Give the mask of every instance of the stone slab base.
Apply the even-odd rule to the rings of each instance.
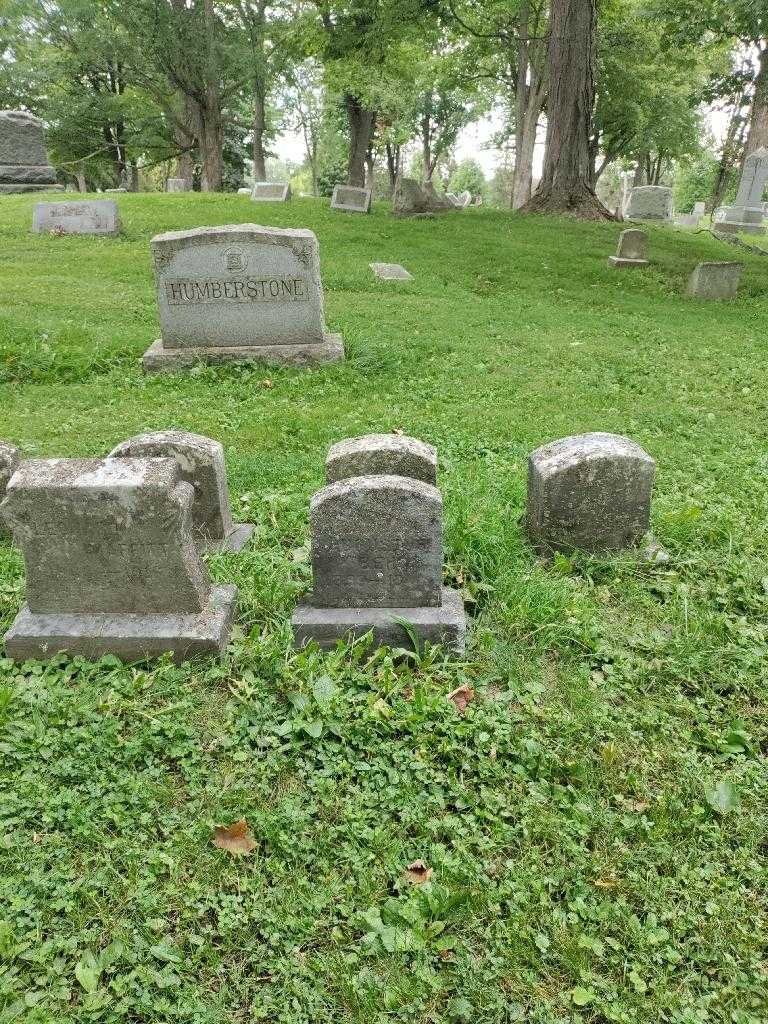
[[[321,344],[309,345],[277,345],[271,346],[168,349],[164,347],[161,338],[154,342],[141,358],[145,373],[176,372],[191,368],[200,362],[212,365],[249,362],[262,362],[290,366],[316,365],[344,360],[344,347],[341,335],[328,333]]]
[[[462,599],[458,592],[448,588],[442,588],[442,607],[396,608],[337,608],[315,607],[310,603],[311,595],[298,605],[291,619],[296,646],[302,646],[313,640],[323,649],[332,649],[340,639],[361,637],[372,630],[375,646],[385,645],[411,649],[412,645],[406,631],[397,620],[401,619],[409,623],[420,642],[441,643],[457,654],[463,653],[465,645],[466,619]]]
[[[720,221],[713,224],[713,230],[718,233],[734,234],[743,233],[758,235],[762,235],[766,233],[766,227],[760,224],[741,222]]]
[[[255,527],[251,524],[235,524],[233,531],[228,534],[224,539],[218,539],[205,542],[202,546],[204,551],[212,553],[236,553],[242,550],[252,537]]]
[[[60,652],[73,656],[79,655],[94,660],[110,653],[126,661],[141,660],[171,652],[176,663],[201,655],[222,655],[231,631],[237,597],[237,588],[231,585],[213,587],[208,605],[202,612],[195,614],[33,614],[25,604],[5,637],[6,655],[15,660],[33,659],[48,660]]]
[[[637,268],[649,266],[649,261],[647,260],[625,258],[625,257],[610,256],[608,259],[608,266],[614,268]]]
[[[65,186],[60,185],[25,183],[16,183],[10,184],[0,184],[0,194],[21,193],[48,193],[52,192],[56,193],[66,191]]]

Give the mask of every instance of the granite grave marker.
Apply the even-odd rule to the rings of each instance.
[[[290,182],[256,182],[251,192],[251,199],[256,202],[264,201],[273,202],[285,202],[290,200],[292,196]]]
[[[33,213],[33,231],[38,233],[51,232],[62,234],[80,234],[116,236],[120,231],[120,222],[117,205],[114,200],[88,200],[86,201],[67,201],[39,203],[35,205]]]
[[[398,264],[373,262],[369,264],[376,277],[383,280],[412,280],[412,276],[405,268]]]
[[[39,192],[63,191],[63,186],[57,184],[55,171],[49,164],[44,142],[43,122],[38,118],[23,111],[1,110],[0,115],[0,193]]]
[[[739,284],[744,267],[740,262],[703,262],[698,264],[692,273],[688,284],[687,293],[689,297],[707,300],[730,300],[736,297]]]
[[[366,214],[370,212],[372,199],[372,190],[348,185],[338,184],[334,187],[331,202],[331,208],[347,212],[360,213]]]
[[[759,148],[749,155],[744,161],[739,187],[735,202],[732,206],[720,207],[713,212],[713,225],[717,231],[731,234],[741,232],[752,234],[765,234],[763,203],[763,195],[768,177],[768,148]]]
[[[640,229],[626,229],[620,233],[616,255],[608,257],[608,266],[614,268],[636,268],[648,266],[648,234]]]
[[[673,200],[672,189],[664,186],[641,186],[632,188],[629,194],[625,211],[626,220],[655,221],[670,224],[673,220]]]
[[[330,484],[341,480],[359,476],[392,475],[405,477],[436,485],[437,473],[437,453],[434,447],[417,439],[403,435],[387,434],[371,434],[360,437],[348,438],[338,442],[331,447],[326,458],[326,482]]]

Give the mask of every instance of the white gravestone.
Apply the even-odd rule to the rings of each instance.
[[[706,205],[704,201],[697,201],[693,207],[692,215],[701,218],[705,213]]]
[[[655,221],[670,224],[673,220],[673,200],[672,189],[664,186],[640,186],[631,189],[627,201],[624,215],[626,220]]]
[[[255,202],[265,201],[270,202],[285,202],[290,200],[292,196],[290,183],[286,182],[279,182],[275,183],[265,182],[256,182],[251,192],[251,199]]]
[[[191,190],[191,183],[188,179],[182,178],[168,178],[166,181],[166,192],[171,193],[187,192]]]
[[[325,326],[318,243],[314,234],[306,229],[286,229],[239,224],[164,233],[151,240],[158,296],[161,336],[142,357],[147,373],[187,368],[199,361],[221,363],[260,360],[294,366],[342,360],[344,353],[341,335],[329,334]]]
[[[368,214],[371,208],[372,190],[347,185],[337,184],[334,188],[331,203],[331,208],[348,212]]]
[[[744,162],[739,188],[734,206],[720,207],[713,213],[713,223],[717,231],[728,233],[744,232],[751,234],[762,234],[766,232],[763,223],[763,194],[768,176],[768,149],[760,148],[748,156]]]
[[[369,265],[377,278],[384,280],[412,280],[412,276],[405,268],[398,264],[384,263],[371,263]]]
[[[39,203],[35,205],[33,213],[33,231],[39,233],[104,235],[113,236],[120,233],[120,221],[117,205],[114,200],[89,200],[85,201],[64,201],[52,203]]]

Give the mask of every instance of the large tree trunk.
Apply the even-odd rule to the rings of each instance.
[[[759,148],[768,146],[768,41],[762,41],[759,59],[759,68],[754,85],[754,94],[752,102],[747,138],[743,154],[745,158]]]
[[[390,195],[394,195],[394,191],[401,167],[401,145],[386,142],[386,148],[387,170],[389,179]]]
[[[590,184],[590,165],[589,142],[594,101],[594,80],[595,0],[552,0],[548,57],[549,79],[548,121],[543,177],[537,192],[522,209],[525,213],[564,213],[584,219],[613,219],[613,215],[599,202]]]
[[[646,184],[647,180],[646,174],[648,157],[646,152],[642,151],[636,156],[637,164],[633,181],[633,187],[640,187]]]
[[[352,186],[359,187],[365,187],[365,179],[366,157],[373,135],[376,115],[375,111],[366,109],[354,95],[347,93],[345,97],[345,106],[348,119],[350,134],[350,142],[348,164],[347,183]]]
[[[198,135],[202,169],[201,178],[201,191],[221,191],[223,179],[223,134],[221,93],[219,79],[219,71],[216,58],[216,21],[213,0],[204,0],[205,38],[207,55],[204,97],[203,103],[199,107],[200,128]]]
[[[533,167],[538,119],[541,112],[541,105],[537,109],[529,103],[528,108],[523,116],[522,124],[516,129],[515,152],[515,161],[513,179],[512,209],[518,209],[525,205],[531,198],[533,175]]]
[[[744,134],[746,129],[746,123],[741,113],[742,103],[737,100],[730,118],[725,140],[723,144],[721,156],[710,202],[709,213],[721,205],[727,186],[731,171],[735,165],[743,145]]]
[[[426,185],[431,182],[434,168],[432,161],[432,150],[431,143],[432,139],[431,126],[431,118],[428,113],[422,118],[421,125],[422,165],[422,183]]]
[[[252,151],[253,163],[253,175],[255,181],[266,181],[266,154],[264,146],[264,139],[266,119],[266,101],[262,90],[258,86],[255,91],[254,102],[253,131]]]
[[[512,208],[519,209],[530,200],[533,180],[533,164],[538,122],[542,112],[546,95],[545,72],[541,65],[541,42],[531,40],[540,30],[537,16],[532,19],[530,0],[522,0],[518,17],[518,40],[515,66],[512,77],[516,84],[515,95],[515,161],[513,175]]]

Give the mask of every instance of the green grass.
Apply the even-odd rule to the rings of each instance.
[[[767,260],[739,253],[706,235],[651,228],[652,267],[639,273],[608,270],[619,226],[517,217],[483,209],[407,224],[377,207],[369,218],[334,214],[320,201],[256,207],[245,196],[120,196],[125,232],[119,240],[31,236],[32,196],[0,201],[0,434],[32,456],[99,456],[140,430],[175,427],[211,435],[225,444],[235,516],[257,524],[255,543],[241,555],[213,558],[211,573],[240,587],[239,627],[223,664],[122,666],[118,661],[0,664],[0,1020],[34,1022],[158,1022],[308,1024],[487,1023],[763,1024],[768,1017],[766,823],[768,539]],[[398,428],[437,445],[446,512],[446,579],[464,588],[473,621],[466,661],[453,665],[434,652],[413,663],[345,648],[329,655],[290,650],[291,606],[308,585],[307,512],[328,444],[343,437]],[[254,367],[144,379],[138,358],[158,334],[148,238],[165,229],[254,220],[311,227],[319,236],[329,327],[346,339],[346,363],[309,371]],[[659,462],[652,528],[673,559],[655,568],[626,557],[537,560],[521,534],[527,452],[549,439],[594,429],[628,434]],[[699,305],[683,297],[686,278],[699,259],[737,259],[747,264],[737,302]],[[0,546],[1,626],[8,627],[23,600],[23,565],[16,550]],[[251,857],[233,860],[212,845],[213,826],[246,817],[259,845]],[[413,283],[379,283],[367,268],[371,260],[402,262],[415,276]],[[411,888],[401,874],[418,857],[435,870],[428,886]],[[462,682],[477,690],[464,718],[445,697]]]

